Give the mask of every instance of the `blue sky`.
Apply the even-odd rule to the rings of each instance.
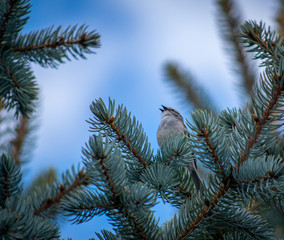
[[[34,71],[41,90],[41,107],[38,112],[40,124],[37,134],[37,143],[32,159],[26,166],[28,179],[37,175],[41,170],[51,167],[55,167],[59,173],[81,162],[81,147],[87,142],[90,135],[88,131],[89,127],[86,120],[92,117],[89,107],[92,101],[100,97],[107,101],[109,97],[125,105],[142,124],[154,149],[157,150],[156,132],[160,119],[159,105],[172,106],[180,111],[184,117],[190,119],[190,109],[185,106],[165,81],[163,66],[167,61],[178,61],[185,69],[189,69],[203,87],[207,90],[218,106],[222,109],[241,106],[240,96],[237,91],[236,78],[228,66],[230,62],[223,43],[219,37],[216,18],[217,14],[216,7],[213,0],[192,1],[188,0],[158,0],[154,1],[146,0],[142,1],[124,0],[111,1],[85,0],[38,1],[32,0],[32,10],[29,21],[23,32],[35,31],[52,25],[65,27],[77,24],[88,24],[90,30],[96,29],[101,35],[101,48],[97,49],[95,55],[89,55],[87,60],[72,61],[62,65],[57,69],[45,69],[33,64]],[[238,1],[244,19],[263,20],[273,27],[273,17],[277,6],[276,1],[256,0],[244,1]],[[66,221],[62,223],[61,233],[64,238],[71,237],[75,239],[87,239],[94,236],[94,232],[104,228],[111,229],[105,217],[99,217],[85,224],[73,225]],[[175,210],[160,204],[157,208],[157,215],[163,221],[174,215]]]

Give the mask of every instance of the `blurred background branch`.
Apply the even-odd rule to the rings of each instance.
[[[278,0],[279,7],[278,8],[277,14],[275,18],[275,20],[278,26],[277,30],[280,35],[280,36],[284,37],[284,0]]]
[[[178,93],[178,97],[184,102],[186,101],[191,104],[192,107],[197,108],[204,108],[213,112],[217,113],[217,108],[214,103],[214,102],[209,96],[205,89],[202,88],[195,79],[191,75],[188,71],[186,73],[177,63],[169,62],[165,64],[166,80],[170,82],[175,90],[174,93]],[[186,97],[181,98],[183,95]]]
[[[218,7],[217,20],[217,25],[222,39],[224,43],[223,46],[225,52],[231,60],[230,67],[233,70],[234,76],[238,76],[237,86],[241,92],[245,93],[246,98],[242,98],[244,103],[246,102],[251,92],[256,81],[257,69],[252,65],[251,58],[245,50],[240,40],[240,26],[243,21],[241,15],[242,15],[238,5],[238,2],[233,0],[217,0],[216,3]]]

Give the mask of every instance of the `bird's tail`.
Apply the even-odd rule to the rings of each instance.
[[[194,183],[197,190],[198,192],[202,183],[201,179],[196,169],[194,167],[193,170],[192,168],[190,172],[191,176],[191,177]]]

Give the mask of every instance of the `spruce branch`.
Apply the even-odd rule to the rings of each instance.
[[[226,183],[230,174],[231,164],[228,158],[225,153],[227,151],[226,142],[225,138],[221,139],[216,137],[217,136],[223,134],[222,128],[220,128],[218,119],[214,117],[214,115],[201,110],[198,110],[192,113],[192,119],[195,124],[195,126],[189,122],[187,122],[189,128],[195,132],[195,135],[192,135],[192,140],[195,145],[196,149],[198,149],[196,153],[200,160],[205,166],[209,168],[214,172]]]
[[[184,199],[191,198],[193,195],[194,189],[193,185],[192,180],[188,171],[185,171],[181,172],[181,180],[179,184],[179,185],[176,186],[176,191],[178,192],[177,196],[180,195],[183,200],[182,200],[184,203]],[[173,201],[170,202],[174,203]]]
[[[268,172],[267,174],[263,176],[259,176],[248,180],[240,180],[238,181],[237,179],[237,183],[240,184],[248,184],[250,183],[255,184],[255,183],[259,184],[259,183],[274,179],[278,179],[277,178],[276,176],[270,176],[272,175]]]
[[[63,200],[60,204],[62,210],[66,216],[75,216],[70,220],[76,223],[82,223],[91,220],[94,216],[102,214],[114,207],[115,203],[109,198],[102,194],[92,190],[86,189],[82,189],[81,191],[72,193]]]
[[[253,100],[253,107],[256,113],[258,121],[255,124],[255,130],[248,139],[248,143],[245,150],[241,153],[240,164],[244,163],[248,157],[250,153],[250,151],[255,145],[261,137],[262,132],[266,130],[266,125],[272,122],[272,119],[276,119],[279,118],[279,115],[273,113],[277,112],[277,109],[280,108],[280,103],[283,102],[283,94],[284,88],[283,84],[284,78],[284,72],[282,67],[279,69],[283,72],[279,74],[280,73],[267,71],[267,79],[271,84],[267,83],[266,85],[262,79],[263,85],[262,89],[256,89],[254,96],[252,96]],[[263,98],[260,92],[263,88],[265,92],[270,84],[271,93],[269,97]],[[262,106],[260,110],[260,103],[262,103]],[[280,111],[280,119],[282,115]],[[280,64],[283,64],[282,60]],[[235,164],[235,169],[237,166]]]
[[[262,77],[258,87],[255,88],[252,97],[253,109],[255,113],[254,118],[256,120],[255,125],[255,129],[249,137],[247,146],[241,154],[240,163],[241,165],[248,158],[250,151],[261,137],[261,133],[266,130],[267,126],[274,120],[280,119],[283,115],[280,109],[283,102],[283,94],[284,88],[283,84],[284,78],[284,67],[282,50],[280,51],[280,42],[280,38],[273,33],[270,32],[270,29],[266,30],[261,22],[259,25],[254,22],[247,22],[242,26],[243,38],[248,44],[252,51],[257,51],[255,58],[265,59],[267,66],[265,74]],[[236,164],[234,168],[238,168]]]
[[[214,187],[209,190],[203,189],[202,193],[203,197],[197,196],[192,201],[190,206],[188,203],[180,208],[178,219],[177,217],[167,223],[167,227],[164,229],[162,225],[162,231],[166,229],[168,230],[163,233],[163,239],[210,239],[214,236],[222,239],[226,233],[237,231],[253,239],[273,239],[272,231],[267,222],[262,219],[257,215],[253,214],[245,208],[242,208],[229,204],[235,201],[234,194],[232,195],[231,185],[224,186],[222,183],[217,181]],[[206,204],[203,203],[204,196],[211,200]],[[223,222],[222,228],[218,223]],[[196,202],[200,204],[197,208]],[[179,230],[173,231],[174,228]],[[221,183],[221,187],[217,185]]]
[[[130,140],[127,140],[127,138],[125,134],[120,131],[120,129],[111,121],[106,121],[106,125],[107,123],[111,128],[113,132],[115,132],[118,138],[118,140],[122,141],[126,146],[138,160],[143,166],[144,168],[148,165],[150,165],[143,160],[141,155],[139,153],[133,146]]]
[[[207,130],[207,128],[203,129],[201,129],[201,134],[199,136],[203,137],[209,150],[211,153],[214,160],[213,161],[218,165],[220,170],[224,180],[225,179],[227,178],[227,175],[223,165],[222,166],[222,161],[220,160],[218,156],[216,147],[214,147]]]
[[[153,215],[149,211],[149,207],[155,206],[155,198],[151,191],[150,192],[139,184],[134,184],[132,187],[124,187],[125,193],[122,192],[118,195],[114,196],[114,195],[106,197],[105,195],[97,193],[95,195],[91,190],[74,194],[63,201],[62,205],[65,212],[67,212],[66,216],[70,216],[74,215],[73,221],[77,223],[88,221],[97,215],[100,215],[104,213],[111,219],[116,230],[123,236],[135,236],[139,239],[153,239],[151,236],[157,235],[157,224],[153,219]],[[115,224],[118,222],[122,224]]]
[[[140,224],[136,218],[136,216],[131,213],[131,212],[127,210],[129,209],[125,209],[125,214],[128,219],[132,222],[140,237],[140,238],[146,240],[151,238],[148,238],[143,226]]]
[[[31,5],[28,0],[9,0],[5,1],[1,1],[0,10],[0,45],[4,45],[5,44],[9,41],[14,40],[18,33],[26,23],[28,19],[29,18],[25,16],[30,12],[29,10],[31,6]]]
[[[223,199],[220,199],[225,195],[229,188],[228,185],[224,186],[220,180],[214,176],[210,175],[208,184],[209,188],[205,187],[200,189],[201,190],[190,199],[187,199],[184,204],[180,207],[178,215],[176,215],[171,219],[163,224],[161,227],[161,239],[196,239],[201,238],[206,239],[214,233],[216,233],[216,229],[220,230],[220,226],[214,228],[214,224],[206,223],[206,219],[210,219],[214,214],[214,208],[218,207],[219,202]]]
[[[5,239],[58,239],[60,234],[59,233],[59,227],[53,222],[48,219],[33,215],[31,208],[30,203],[25,201],[18,195],[7,200],[5,208],[0,210],[0,229],[1,237]]]
[[[99,239],[100,240],[124,240],[120,237],[122,236],[116,235],[113,233],[109,231],[104,229],[105,230],[101,230],[102,234],[102,235],[96,232],[96,234]]]
[[[56,67],[66,59],[70,61],[70,56],[76,59],[79,57],[85,59],[87,54],[94,53],[92,49],[100,46],[99,39],[100,36],[94,31],[87,31],[88,27],[86,25],[70,27],[64,30],[59,27],[53,31],[53,27],[44,30],[38,31],[21,36],[20,32],[26,23],[28,19],[27,15],[31,5],[28,0],[6,0],[0,2],[0,97],[8,110],[15,109],[15,115],[18,116],[20,114],[25,117],[29,117],[34,110],[34,103],[37,98],[38,89],[34,79],[30,66],[31,61],[37,63],[44,67]]]
[[[20,184],[22,177],[19,166],[17,165],[13,159],[6,156],[6,155],[2,154],[0,158],[0,205],[3,209],[7,199],[12,197],[21,193],[22,189],[22,187]]]
[[[11,142],[12,150],[12,154],[17,164],[23,163],[23,159],[21,159],[21,155],[23,147],[24,141],[25,141],[30,129],[29,128],[29,119],[21,116],[18,124],[15,130],[16,135],[14,139],[13,138]]]
[[[132,165],[132,167],[143,169],[150,165],[153,152],[151,148],[151,144],[148,142],[148,138],[142,127],[141,123],[138,122],[135,117],[131,117],[131,113],[128,113],[126,108],[119,104],[115,111],[115,102],[109,99],[109,107],[107,108],[104,102],[100,99],[92,103],[90,107],[91,110],[94,115],[94,119],[90,119],[88,121],[91,125],[91,132],[97,132],[103,136],[108,136],[112,140],[118,142],[122,148],[124,154],[126,154],[129,161],[128,163]]]
[[[123,237],[127,238],[131,237],[135,237],[139,239],[151,240],[152,239],[157,239],[159,234],[160,229],[158,225],[158,221],[154,217],[153,212],[150,208],[156,205],[156,194],[151,190],[139,183],[133,185],[124,193],[120,199],[123,208],[118,208],[118,211],[115,217],[111,217],[114,221],[117,217],[121,218],[121,225],[117,227],[119,234]],[[126,221],[130,226],[125,225]]]
[[[230,206],[232,207],[225,209],[219,208],[215,216],[218,219],[223,220],[225,225],[228,225],[229,229],[228,228],[229,232],[233,232],[231,228],[235,229],[239,232],[243,233],[244,235],[245,236],[251,239],[260,239],[258,240],[267,239],[274,239],[273,233],[272,230],[267,221],[265,221],[261,216],[251,213],[253,212],[248,211],[244,208],[234,207]]]
[[[94,36],[90,37],[91,34],[89,34],[81,30],[80,29],[81,34],[78,38],[66,39],[67,38],[61,35],[57,41],[53,41],[24,46],[17,46],[17,41],[15,44],[13,50],[15,52],[25,52],[42,49],[45,48],[55,48],[63,46],[78,44],[85,48],[89,47],[88,46],[88,43],[93,43],[94,45],[98,45],[98,41],[96,38],[98,38],[98,35],[94,35]],[[24,36],[19,36],[19,38],[28,38],[26,35]],[[55,30],[56,34],[60,30]],[[21,39],[21,41],[29,41],[25,39],[25,40]],[[73,33],[74,30],[72,28],[71,32]],[[42,31],[41,34],[37,33],[37,35],[42,35]],[[40,39],[34,36],[33,36],[33,38]],[[95,36],[97,37],[93,39],[91,38]],[[83,26],[79,28],[84,28],[84,26]],[[52,36],[55,33],[51,33]],[[70,35],[70,32],[66,34]],[[51,30],[47,30],[45,31],[49,31]],[[78,35],[78,32],[77,34],[74,35]],[[61,27],[58,28],[61,29]]]
[[[163,201],[167,201],[176,206],[180,206],[184,201],[184,197],[189,199],[192,195],[193,188],[190,177],[188,173],[184,168],[190,164],[195,164],[196,158],[194,153],[193,148],[190,144],[190,140],[188,136],[182,133],[180,134],[174,134],[168,138],[161,144],[160,148],[157,153],[155,160],[158,164],[154,164],[143,171],[141,179],[145,178],[149,182],[154,183],[153,187],[158,190]],[[163,171],[159,170],[160,167],[165,169]],[[181,179],[181,181],[177,181],[177,179]]]
[[[270,30],[270,26],[266,31],[265,24],[261,22],[258,24],[254,21],[246,21],[241,27],[241,36],[242,40],[245,45],[245,47],[249,48],[249,52],[255,53],[254,59],[258,59],[262,60],[261,66],[268,66],[275,65],[273,66],[279,65],[280,58],[283,56],[283,42],[284,40],[279,37],[275,32]]]
[[[268,113],[275,109],[276,103],[278,103],[278,101],[280,97],[283,92],[283,90],[279,92],[279,86],[280,86],[284,85],[281,82],[281,76],[280,78],[278,74],[278,79],[273,78],[269,78],[277,81],[272,81],[275,83],[276,87],[274,88],[272,87],[267,90],[266,88],[266,93],[270,96],[272,95],[273,102],[270,98],[267,102],[267,108],[262,108],[262,112],[265,113],[263,118],[259,117],[263,121],[257,121],[258,126],[257,126],[255,121],[253,120],[248,121],[248,119],[244,114],[240,114],[241,118],[242,119],[235,120],[235,123],[243,121],[243,124],[240,126],[243,132],[244,130],[250,134],[251,134],[248,141],[247,142],[247,148],[240,154],[242,159],[243,157],[244,159],[244,153],[246,153],[246,157],[248,157],[248,153],[255,145],[260,138],[261,129],[262,130],[264,130],[264,125],[266,125],[265,128],[265,132],[268,133],[267,131],[272,129],[268,127],[270,126],[268,125],[272,123],[272,117]],[[211,201],[211,208],[209,209],[214,209],[218,201],[222,201],[223,197],[225,197],[226,192],[233,188],[236,182],[235,178],[232,178],[231,174],[228,174],[229,178],[224,181],[220,181],[224,183],[227,182],[227,184],[222,187],[218,191],[214,196]],[[188,227],[181,236],[181,238],[186,236],[189,232],[194,230],[196,225],[200,222],[201,222],[204,217],[205,220],[208,216],[208,212],[207,213],[207,210],[190,223],[193,225],[188,226]],[[198,117],[199,118],[193,117],[196,126],[197,125],[196,129],[202,130],[202,128],[205,129],[203,125],[206,120],[202,119],[203,115],[199,114],[198,115],[195,113]],[[206,128],[208,133],[211,133],[211,129],[214,128],[214,123],[212,123],[212,117],[208,117],[211,121],[210,125],[210,129]],[[258,190],[263,189],[262,185],[258,186],[257,187],[257,182],[255,185],[251,185],[253,189],[254,187],[255,189],[256,185]],[[231,127],[235,128],[237,125],[234,124],[234,121],[231,121],[231,123],[227,125],[231,128]],[[237,174],[240,174],[239,169],[240,167],[237,165],[235,166]],[[267,175],[264,173],[260,174],[258,178],[261,179],[261,175],[263,179]],[[256,125],[254,131],[251,131],[251,127],[250,126],[255,125]],[[215,140],[218,135],[221,135],[221,131],[219,134],[215,134]],[[269,186],[271,187],[266,191],[272,191],[270,190],[274,187]],[[201,130],[201,135],[205,135],[202,132]],[[266,140],[266,143],[269,139],[270,138],[264,140]],[[223,155],[224,153],[226,154],[227,153],[223,151]],[[244,126],[248,126],[245,129]],[[242,144],[238,145],[242,147]],[[235,152],[236,155],[239,152]],[[251,115],[251,119],[253,119],[252,117]],[[283,163],[281,166],[283,167]],[[268,174],[269,172],[272,174],[269,170]],[[246,188],[244,187],[244,189],[248,189]],[[273,86],[273,84],[270,85]],[[260,154],[260,152],[257,153]],[[256,90],[259,91],[261,90]],[[256,101],[258,100],[257,98]],[[199,132],[198,135],[200,134]],[[247,134],[246,132],[245,135]]]
[[[182,203],[183,201],[179,195],[179,192],[176,192],[177,188],[179,189],[180,182],[179,177],[179,175],[181,175],[178,170],[172,167],[159,163],[154,163],[143,171],[140,179],[143,183],[148,185],[153,189],[158,192],[164,202],[169,202],[177,206],[181,205],[181,201]],[[185,191],[181,191],[182,193]]]
[[[25,117],[21,115],[18,119],[15,119],[11,113],[6,111],[5,108],[4,103],[1,103],[0,110],[0,125],[2,124],[1,132],[0,137],[0,148],[2,152],[12,156],[14,160],[15,160],[17,164],[25,163],[30,157],[31,152],[31,147],[33,147],[35,142],[36,138],[33,131],[37,128],[37,124],[35,123],[36,117],[32,116],[31,118]]]
[[[218,22],[218,26],[220,26],[220,30],[221,34],[225,41],[226,51],[230,50],[230,56],[233,56],[233,61],[234,71],[240,75],[240,84],[237,85],[241,86],[246,92],[248,96],[252,92],[253,86],[256,81],[256,77],[252,70],[253,70],[250,62],[242,45],[240,41],[240,32],[241,18],[239,12],[240,12],[237,5],[237,1],[231,0],[218,0],[217,3],[219,7],[218,18],[219,16]],[[231,55],[233,51],[234,55]],[[226,46],[231,46],[229,48]]]
[[[273,143],[272,146],[268,149],[267,150],[267,155],[279,156],[283,158],[284,158],[284,136],[282,133],[282,135],[275,137],[274,141],[274,145]]]
[[[253,214],[255,214],[257,211],[258,206],[261,204],[261,201],[255,201],[253,198],[248,204],[246,209],[248,210],[246,211],[249,211]]]
[[[89,142],[86,146],[82,151],[85,157],[84,162],[87,170],[87,174],[90,178],[92,183],[101,191],[115,199],[119,194],[123,185],[127,184],[126,175],[125,164],[119,151],[115,146],[114,142],[111,143],[107,137],[104,142],[104,138],[100,136],[99,137],[95,136],[90,137]]]
[[[69,215],[75,215],[74,219],[79,222],[89,220],[95,215],[105,212],[121,236],[128,236],[136,237],[140,239],[154,239],[150,236],[156,236],[159,229],[155,220],[151,209],[156,203],[156,193],[141,183],[135,183],[130,186],[126,174],[126,166],[121,154],[114,141],[110,142],[109,137],[95,136],[95,135],[90,138],[89,142],[83,150],[84,158],[84,163],[86,167],[86,173],[90,180],[90,183],[94,185],[99,192],[97,193],[92,193],[88,191],[76,193],[69,197],[71,203],[63,202],[65,211],[69,211]],[[93,206],[97,205],[101,208],[94,210]],[[83,199],[79,201],[76,199]]]
[[[16,0],[12,0],[8,3],[9,5],[7,6],[9,6],[7,10],[4,15],[3,17],[3,12],[1,12],[2,17],[1,21],[2,20],[0,28],[0,38],[2,41],[5,31],[5,30],[9,21],[9,18],[10,20],[14,7],[15,9]]]
[[[266,157],[250,158],[242,165],[238,169],[233,171],[232,175],[234,179],[234,183],[238,189],[237,191],[243,195],[243,196],[250,195],[255,199],[259,199],[259,196],[271,200],[278,197],[283,196],[284,187],[281,183],[283,176],[283,172],[282,172],[284,168],[282,160],[278,157],[276,158],[272,156],[268,156]],[[257,164],[258,168],[254,169]]]
[[[53,26],[49,28],[24,35],[19,35],[18,37],[10,48],[16,53],[19,53],[20,56],[29,61],[37,63],[44,67],[50,66],[56,68],[60,63],[64,63],[64,59],[71,61],[69,54],[77,60],[79,55],[81,58],[86,59],[85,54],[94,53],[92,48],[98,48],[100,45],[99,38],[100,38],[99,34],[94,31],[88,32],[88,26],[83,25],[79,27],[75,26],[73,27],[69,26],[66,30],[62,30],[61,26],[54,30],[53,31]]]
[[[211,201],[210,203],[210,207],[206,206],[200,211],[200,213],[187,227],[179,234],[177,239],[181,240],[182,239],[183,239],[193,231],[199,228],[199,226],[198,225],[207,218],[211,216],[215,207],[216,207],[218,203],[221,199],[226,193],[229,189],[229,187],[227,186],[222,186],[217,193],[213,196]]]
[[[203,108],[214,111],[216,113],[217,109],[214,105],[214,101],[211,100],[207,92],[202,87],[198,85],[195,79],[191,76],[189,72],[186,72],[179,67],[176,63],[170,62],[164,65],[166,66],[164,67],[166,75],[166,80],[170,82],[173,82],[176,87],[184,93],[186,100],[196,108]]]
[[[116,197],[119,193],[122,186],[127,183],[126,176],[125,163],[122,159],[120,151],[114,147],[114,142],[110,143],[108,138],[104,141],[102,137],[98,137],[94,135],[95,136],[90,137],[89,142],[86,146],[82,151],[85,157],[84,159],[84,163],[86,167],[87,175],[91,180],[91,184],[92,183],[100,190],[111,196]]]
[[[15,114],[17,115],[20,113],[25,117],[29,116],[33,112],[34,108],[33,103],[37,98],[37,93],[38,89],[31,71],[30,68],[26,62],[21,60],[16,61],[12,57],[11,52],[7,51],[0,57],[0,96],[1,96],[5,106],[8,110],[15,109]]]
[[[29,201],[33,201],[34,211],[34,215],[38,215],[42,214],[48,210],[53,211],[59,208],[59,203],[67,196],[73,192],[78,190],[80,188],[89,184],[89,180],[84,170],[79,170],[77,174],[75,171],[73,168],[73,175],[68,171],[63,176],[63,182],[55,184],[50,186],[50,190],[46,189],[44,186],[43,189],[36,189],[36,191],[31,194],[32,198]],[[46,213],[51,216],[52,214]],[[39,198],[40,199],[36,199],[36,197]]]
[[[183,133],[179,133],[177,134],[173,134],[169,137],[161,144],[160,148],[157,153],[155,160],[158,162],[163,163],[166,165],[181,167],[184,167],[193,162],[194,162],[195,158],[193,150],[193,148],[190,144],[190,139],[188,135]]]
[[[184,229],[179,233],[178,239],[182,239],[196,231],[198,232],[205,223],[214,212],[216,207],[218,207],[225,198],[228,197],[229,192],[234,191],[236,181],[231,172],[232,170],[231,165],[226,156],[228,152],[226,150],[227,138],[223,137],[223,142],[218,143],[217,139],[221,139],[218,136],[225,136],[226,131],[219,126],[221,123],[211,115],[205,112],[196,110],[192,117],[196,126],[190,125],[190,126],[196,133],[192,141],[196,143],[196,147],[201,149],[201,154],[207,154],[206,157],[201,158],[201,161],[207,163],[205,159],[210,157],[210,153],[213,147],[207,142],[203,140],[203,143],[198,141],[198,138],[204,138],[204,136],[212,134],[212,138],[216,142],[215,146],[220,148],[218,152],[223,165],[225,163],[227,175],[220,174],[217,170],[216,172],[222,185],[216,187],[214,195],[209,197],[210,201],[210,208],[207,206],[200,210],[198,214],[186,225],[183,226],[179,229]],[[248,112],[249,119],[244,113],[240,113],[238,121],[241,122],[240,126],[240,130],[245,131],[244,136],[248,135],[255,137],[255,130],[257,127],[253,128],[256,124],[256,123],[252,116]],[[265,129],[266,135],[271,129],[268,125],[272,123],[271,119],[264,121],[259,121],[258,125],[261,123],[266,124]],[[208,167],[212,168],[214,165],[218,171],[220,167],[219,165],[215,166],[216,154],[213,154],[213,161],[208,163]],[[280,100],[274,96],[273,87],[270,87],[270,92],[266,89],[267,94],[272,95],[275,101]],[[256,182],[252,187],[257,188],[259,192],[263,189],[262,184],[258,186]],[[274,109],[276,103],[271,105],[269,100],[267,101],[269,108]],[[246,143],[249,149],[253,147],[250,142],[250,139]],[[270,191],[275,187],[270,185],[266,191]],[[258,178],[261,176],[267,176],[266,173],[258,173],[260,174]],[[239,166],[237,166],[236,172],[240,175]],[[269,142],[270,138],[271,137],[265,138],[261,138]],[[233,122],[232,124],[228,124],[229,127],[235,127]],[[242,156],[239,151],[235,151],[235,154],[239,154]],[[264,107],[263,112],[268,112]],[[259,140],[260,133],[256,138]],[[277,80],[277,84],[282,81]],[[262,140],[261,144],[266,144]],[[283,168],[283,163],[281,163],[281,167]],[[257,154],[261,154],[259,150]],[[207,148],[202,149],[203,146]],[[268,171],[272,174],[274,172]],[[281,190],[277,191],[281,193]],[[184,219],[179,221],[185,221]],[[242,146],[243,144],[238,145]],[[260,146],[258,142],[258,146]],[[271,181],[277,180],[275,179]]]

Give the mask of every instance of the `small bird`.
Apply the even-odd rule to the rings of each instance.
[[[160,124],[157,133],[157,140],[160,147],[162,143],[162,142],[173,134],[175,133],[179,133],[184,132],[182,133],[188,134],[187,129],[183,121],[183,118],[180,113],[176,110],[172,108],[161,105],[164,109],[159,109],[162,111],[162,115]],[[193,163],[187,166],[189,170],[193,181],[197,190],[197,192],[200,188],[201,184],[202,184],[201,179],[197,171],[197,168],[196,159]]]

